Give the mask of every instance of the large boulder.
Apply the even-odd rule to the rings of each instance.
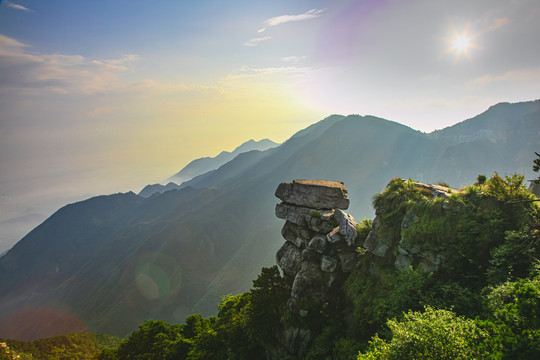
[[[285,242],[285,243],[278,251],[276,255],[276,260],[278,265],[280,266],[284,273],[290,276],[295,276],[299,271],[301,267],[302,256],[302,252],[296,246],[289,242]]]
[[[339,233],[344,237],[346,241],[349,246],[354,246],[357,238],[356,223],[353,217],[339,209],[336,209],[334,215],[339,224]]]
[[[322,180],[294,180],[290,182],[281,183],[276,190],[275,195],[284,202],[295,205],[317,209],[347,209],[349,205],[349,200],[347,197],[347,190],[342,182]]]
[[[333,215],[334,215],[334,210],[323,210],[319,211],[311,208],[293,205],[284,202],[276,205],[275,213],[278,218],[292,222],[292,223],[319,233],[326,234],[333,230],[338,223]]]

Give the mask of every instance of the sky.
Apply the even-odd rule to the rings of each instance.
[[[376,115],[428,133],[475,116],[498,102],[515,102],[540,99],[540,2],[536,0],[303,0],[243,1],[104,0],[84,1],[62,0],[2,0],[0,6],[0,253],[63,205],[96,195],[139,190],[146,184],[163,181],[196,157],[215,156],[223,150],[230,150],[250,139],[282,142],[301,129],[332,114]]]

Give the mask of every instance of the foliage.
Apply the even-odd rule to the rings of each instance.
[[[477,183],[476,181],[475,185],[483,185],[485,184],[487,179],[486,175],[479,174],[477,178]]]
[[[414,186],[415,182],[411,180],[405,181],[399,178],[393,178],[388,184],[385,190],[373,197],[373,206],[377,211],[377,216],[381,218],[379,232],[385,236],[389,236],[394,238],[398,238],[400,230],[399,226],[409,206],[420,200],[425,198],[427,194],[425,194],[418,188]]]
[[[85,333],[73,333],[70,334],[35,340],[30,342],[11,340],[6,341],[7,345],[20,356],[20,359],[37,359],[50,360],[69,359],[84,360],[97,359],[103,349],[109,346],[117,347],[120,339],[108,335]]]
[[[101,355],[101,359],[113,360],[120,359],[163,359],[167,360],[186,359],[229,359],[234,360],[264,358],[264,350],[260,344],[271,342],[276,327],[284,312],[286,298],[290,292],[290,288],[280,274],[278,268],[276,266],[269,268],[263,268],[258,278],[253,282],[254,288],[249,292],[241,294],[223,296],[218,307],[218,317],[203,318],[199,313],[188,316],[183,325],[172,325],[161,321],[149,320],[144,323],[123,342],[116,351],[104,350]]]
[[[4,342],[0,342],[0,360],[14,360],[22,358]]]
[[[474,185],[466,188],[459,194],[454,194],[445,200],[440,198],[426,198],[409,205],[407,210],[416,215],[418,220],[402,231],[401,235],[406,241],[447,255],[438,277],[453,281],[467,288],[477,290],[482,288],[487,280],[501,281],[501,273],[507,274],[511,271],[510,267],[517,264],[516,256],[525,259],[518,270],[522,276],[524,264],[529,263],[536,250],[535,241],[522,242],[520,248],[514,232],[538,220],[538,207],[529,201],[533,195],[528,192],[523,184],[523,177],[519,175],[506,176],[503,180],[496,172],[484,186]],[[491,268],[489,279],[485,279],[489,268]],[[526,251],[528,256],[523,257]]]
[[[474,359],[481,355],[479,345],[486,335],[472,320],[457,316],[451,311],[434,309],[427,305],[423,312],[408,312],[401,321],[393,319],[386,322],[392,333],[392,340],[386,341],[375,335],[370,343],[370,347],[368,351],[358,356],[358,360],[369,359]]]
[[[535,259],[540,259],[540,237],[538,232],[533,230],[528,225],[519,230],[513,230],[505,232],[505,242],[499,246],[491,250],[491,254],[490,267],[486,270],[491,283],[498,283],[503,282],[508,278],[523,278],[527,276]]]
[[[537,264],[536,274],[532,279],[526,278],[506,282],[498,286],[489,288],[485,303],[489,313],[488,320],[481,320],[480,324],[487,329],[491,336],[486,343],[485,348],[497,359],[538,359],[540,352],[540,270]]]
[[[249,315],[248,324],[248,332],[252,338],[262,344],[272,342],[275,337],[275,331],[286,308],[286,302],[290,294],[290,286],[284,278],[280,274],[277,266],[275,265],[269,268],[263,268],[257,279],[253,281],[253,287],[251,290],[251,304],[248,310]]]
[[[377,258],[367,251],[362,258],[362,265],[350,274],[341,288],[332,289],[333,301],[325,304],[317,313],[305,318],[288,313],[286,304],[291,290],[291,279],[282,277],[277,266],[263,268],[250,291],[242,294],[224,296],[219,304],[217,317],[204,318],[197,314],[189,316],[183,325],[172,325],[157,321],[146,322],[114,351],[104,349],[100,359],[256,359],[265,357],[265,349],[279,345],[276,335],[283,323],[309,330],[315,335],[307,350],[305,359],[351,359],[355,358],[364,359],[452,359],[479,358],[502,359],[516,358],[531,359],[540,354],[539,336],[540,296],[538,272],[527,278],[539,254],[539,233],[540,211],[523,184],[523,176],[516,175],[501,177],[496,173],[488,180],[477,179],[477,183],[445,198],[434,198],[429,190],[419,188],[410,180],[392,179],[386,190],[374,197],[378,220],[377,236],[392,237],[393,254],[397,254],[397,245],[418,246],[426,254],[436,254],[441,258],[437,271],[432,272],[419,261],[414,261],[409,269],[398,271],[387,258]],[[373,221],[364,218],[357,226],[358,236],[365,238],[373,228]]]
[[[538,158],[534,159],[533,162],[533,168],[532,168],[534,172],[539,172],[540,170],[540,153],[539,155],[536,151],[535,154]],[[533,183],[539,184],[540,182],[540,175],[537,179],[533,180],[535,182]]]
[[[363,218],[361,221],[356,224],[356,230],[358,239],[362,240],[366,239],[373,226],[373,220],[372,220],[368,218]]]
[[[117,353],[118,359],[150,359],[148,360],[168,359],[172,349],[174,342],[179,340],[181,336],[181,327],[178,325],[171,325],[159,320],[148,320],[139,326],[138,330],[130,334],[127,340],[122,343],[118,349]]]
[[[420,309],[422,301],[422,291],[424,284],[428,279],[429,275],[416,270],[411,269],[407,271],[399,271],[395,270],[389,271],[384,274],[385,281],[381,281],[373,276],[367,276],[358,269],[350,275],[345,285],[346,293],[352,301],[352,321],[350,329],[350,334],[360,340],[366,341],[377,331],[385,331],[384,324],[388,318],[399,317],[403,311],[410,309]]]

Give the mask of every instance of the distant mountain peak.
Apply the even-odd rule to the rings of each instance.
[[[240,154],[254,150],[263,151],[280,145],[266,138],[258,141],[251,139],[241,144],[232,151],[222,151],[215,157],[204,157],[193,160],[180,171],[166,180],[168,185],[157,184],[147,185],[139,194],[140,196],[149,197],[157,193],[162,193],[169,190],[178,189],[183,182],[191,180],[195,177],[216,169],[230,161]]]

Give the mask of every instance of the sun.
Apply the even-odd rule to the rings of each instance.
[[[453,49],[458,52],[463,52],[467,50],[471,47],[471,38],[465,35],[460,35],[455,37],[452,41],[453,45]]]
[[[454,27],[452,29],[452,36],[445,40],[451,45],[446,49],[445,53],[455,53],[455,62],[462,56],[460,55],[465,55],[470,61],[471,58],[470,50],[478,47],[473,41],[477,35],[471,34],[469,30],[469,25],[468,23],[464,30],[460,32]]]

